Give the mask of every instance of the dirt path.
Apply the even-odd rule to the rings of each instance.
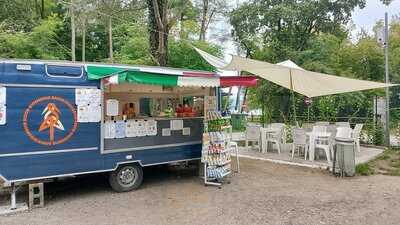
[[[134,192],[118,194],[112,192],[106,183],[106,179],[101,176],[90,177],[68,182],[47,185],[47,207],[29,212],[0,218],[0,225],[37,225],[58,225],[87,224],[91,225],[138,224],[235,224],[306,225],[322,224],[343,225],[380,225],[399,224],[400,218],[400,177],[381,176],[359,177],[348,179],[338,179],[322,171],[273,164],[261,161],[242,159],[242,173],[232,178],[232,183],[224,186],[221,190],[214,187],[205,187],[197,177],[193,176],[193,171],[184,171],[178,172],[174,170],[155,169],[145,170],[145,182],[141,189]]]

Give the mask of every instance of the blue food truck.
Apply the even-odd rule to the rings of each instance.
[[[204,107],[218,107],[218,87],[244,85],[249,84],[249,78],[240,81],[240,77],[227,77],[223,79],[214,72],[192,71],[160,67],[96,64],[30,60],[0,60],[0,178],[11,185],[22,182],[33,182],[46,179],[94,173],[109,173],[109,183],[115,191],[121,192],[133,190],[139,187],[143,178],[142,167],[163,164],[199,160],[201,156]]]

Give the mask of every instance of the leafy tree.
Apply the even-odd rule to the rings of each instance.
[[[283,60],[289,56],[293,56],[293,51],[304,51],[309,45],[309,41],[320,33],[330,33],[339,36],[346,36],[342,28],[349,20],[353,9],[357,6],[361,8],[365,6],[365,0],[339,0],[335,1],[325,0],[318,1],[310,0],[288,0],[284,1],[278,0],[272,0],[268,1],[260,0],[251,0],[233,11],[230,15],[230,20],[233,27],[234,35],[246,51],[249,57],[254,49],[267,47],[273,52],[273,61]]]

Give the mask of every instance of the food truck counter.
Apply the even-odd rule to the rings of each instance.
[[[140,119],[110,121],[106,121],[104,126],[105,130],[104,151],[107,152],[140,150],[153,149],[159,147],[168,147],[201,144],[203,129],[203,117],[186,117],[180,118],[158,117],[148,117]]]

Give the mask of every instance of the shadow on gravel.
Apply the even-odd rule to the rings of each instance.
[[[45,185],[45,197],[46,203],[51,204],[55,202],[73,198],[86,197],[93,195],[112,193],[116,193],[111,188],[108,182],[108,173],[103,173],[99,174],[84,175],[72,178],[58,179],[53,182],[47,183]],[[192,167],[170,166],[163,165],[144,168],[144,179],[141,188],[144,189],[151,186],[157,186],[167,182],[192,179],[197,178],[198,170],[196,167]]]

